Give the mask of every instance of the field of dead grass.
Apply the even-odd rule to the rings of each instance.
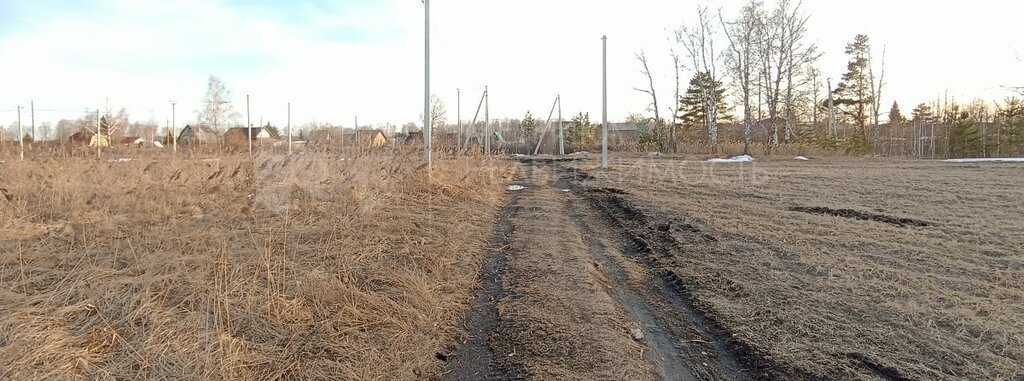
[[[511,170],[509,163],[482,158],[437,160],[431,175],[422,170],[418,155],[398,155],[380,152],[345,158],[327,154],[250,158],[242,157],[171,159],[167,157],[114,161],[91,159],[7,161],[0,168],[0,379],[438,379],[444,364],[433,356],[461,336],[460,319],[471,295]]]
[[[625,190],[629,200],[660,221],[672,221],[679,246],[672,257],[659,260],[661,266],[676,273],[691,291],[697,305],[736,339],[786,367],[831,379],[1020,380],[1024,377],[1024,237],[1024,164],[953,164],[930,161],[863,159],[757,161],[752,164],[708,164],[703,162],[645,158],[617,159],[609,172],[597,171],[590,162],[578,165],[596,177],[589,185]],[[840,209],[924,221],[931,226],[903,225],[794,210],[801,207]]]

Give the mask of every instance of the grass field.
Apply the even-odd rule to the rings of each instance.
[[[550,158],[440,157],[428,173],[417,153],[366,152],[356,155],[325,153],[251,158],[240,156],[35,159],[0,163],[0,379],[477,379],[481,377],[551,379],[761,379],[1012,380],[1024,378],[1024,184],[1024,165],[850,158],[801,161],[770,158],[742,164],[710,164],[698,157],[617,156],[610,171],[599,170],[592,155],[559,162]],[[507,192],[510,181],[524,188]]]
[[[677,246],[669,257],[659,259],[658,265],[678,275],[703,311],[735,339],[789,369],[830,379],[976,379],[1007,380],[1024,378],[1024,240],[1024,164],[955,164],[926,161],[854,159],[800,161],[764,160],[749,164],[722,164],[655,158],[617,159],[609,172],[599,171],[588,161],[576,165],[595,177],[587,186],[623,190],[626,198],[653,220],[669,223]]]
[[[389,152],[351,157],[316,155],[259,158],[227,157],[172,160],[168,157],[105,161],[90,159],[7,161],[0,170],[0,369],[0,379],[418,379],[439,377],[444,365],[434,354],[454,345],[461,335],[460,321],[474,287],[497,210],[502,206],[510,169],[508,162],[483,158],[437,160],[430,174],[420,168],[419,154],[398,155]]]

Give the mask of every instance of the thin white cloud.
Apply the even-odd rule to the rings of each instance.
[[[38,15],[19,15],[37,24],[26,31],[0,39],[0,55],[5,56],[5,91],[0,94],[0,111],[33,100],[42,111],[40,121],[79,116],[83,108],[103,107],[106,98],[113,107],[126,106],[135,118],[169,119],[168,99],[178,100],[178,120],[191,120],[210,74],[219,75],[233,92],[238,109],[243,112],[245,94],[252,94],[253,119],[283,124],[287,101],[292,101],[295,123],[317,120],[349,124],[357,114],[363,123],[386,122],[400,124],[418,119],[422,109],[422,4],[418,1],[397,1],[342,3],[344,12],[300,11],[301,22],[266,9],[242,9],[217,2],[190,0],[150,2],[110,0],[97,5],[103,12],[55,12],[45,20]],[[607,0],[520,1],[436,0],[432,4],[432,90],[449,103],[449,120],[455,119],[455,88],[463,88],[463,118],[470,118],[483,85],[491,86],[491,117],[520,117],[528,110],[545,117],[555,94],[562,94],[565,118],[578,111],[590,111],[592,120],[600,120],[600,35],[609,35],[609,83],[610,119],[617,120],[644,110],[649,100],[631,89],[644,83],[632,54],[644,48],[651,60],[663,109],[672,101],[673,81],[668,51],[670,32],[692,16],[695,4],[668,0],[626,2]],[[827,75],[837,80],[846,64],[841,48],[857,33],[870,33],[879,53],[883,44],[888,48],[888,86],[885,104],[897,99],[906,109],[949,90],[954,97],[998,99],[1006,93],[1000,85],[1024,83],[1024,64],[1016,60],[1013,15],[1020,14],[1021,5],[993,0],[978,0],[970,7],[871,0],[855,8],[842,8],[825,1],[808,1],[806,6],[812,14],[811,33],[826,53],[819,65]],[[0,112],[0,122],[6,124],[15,117],[9,112]],[[738,1],[724,1],[725,13],[738,6]],[[682,73],[684,86],[691,73]]]

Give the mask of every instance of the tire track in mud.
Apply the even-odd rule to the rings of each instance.
[[[662,259],[670,260],[674,255],[685,255],[676,237],[702,244],[713,244],[720,239],[717,235],[703,228],[684,222],[650,217],[637,208],[627,199],[628,193],[619,189],[591,188],[575,182],[576,190],[585,195],[584,199],[594,211],[598,212],[611,230],[611,234],[618,235],[626,252],[652,272],[650,284],[657,295],[651,300],[660,298],[664,308],[656,310],[663,318],[674,322],[669,324],[675,329],[683,329],[683,336],[697,334],[700,338],[686,343],[700,343],[709,350],[699,352],[703,356],[695,356],[694,351],[700,349],[691,345],[684,346],[692,360],[700,361],[708,351],[713,353],[711,369],[695,368],[703,373],[701,379],[709,378],[774,380],[807,379],[816,380],[816,376],[781,366],[745,344],[737,341],[716,321],[709,317],[696,303],[688,283],[674,272],[666,268],[660,263]],[[560,166],[556,167],[563,179],[588,179],[592,177],[584,171]]]
[[[496,362],[494,351],[489,343],[490,338],[497,330],[499,323],[496,303],[504,294],[499,278],[507,268],[511,237],[514,232],[513,219],[519,210],[518,193],[510,192],[507,196],[506,204],[500,213],[496,228],[490,239],[488,253],[481,270],[481,287],[476,291],[471,305],[464,318],[464,323],[467,333],[466,341],[452,354],[437,353],[437,359],[447,362],[443,379],[451,380],[525,379],[525,371],[519,367]],[[527,178],[532,177],[532,168],[528,168]],[[518,174],[514,180],[522,181]]]
[[[738,346],[696,307],[678,278],[657,265],[657,255],[668,255],[679,246],[673,244],[669,230],[656,226],[624,199],[624,191],[587,189],[580,181],[590,177],[584,171],[568,173],[559,161],[522,161],[517,183],[528,188],[511,194],[492,238],[492,249],[482,268],[482,284],[466,317],[468,340],[451,356],[438,355],[448,361],[445,380],[508,379],[661,379],[666,380],[783,379],[771,364]],[[716,239],[691,227],[694,239]],[[631,337],[630,328],[640,328],[643,338]]]

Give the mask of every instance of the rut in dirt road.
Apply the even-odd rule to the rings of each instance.
[[[691,380],[748,378],[729,354],[722,355],[681,308],[678,301],[664,295],[669,291],[657,276],[652,276],[642,261],[631,257],[629,240],[585,199],[587,193],[575,188],[574,179],[566,179],[551,166],[528,162],[520,165],[520,185],[527,187],[514,195],[515,213],[500,223],[499,231],[510,232],[505,249],[499,255],[502,265],[497,273],[485,265],[483,291],[491,293],[493,303],[473,306],[493,311],[497,321],[485,319],[482,325],[472,317],[480,311],[473,311],[467,320],[471,334],[471,340],[456,352],[448,367],[447,379],[572,379]],[[482,352],[480,339],[485,336],[489,351]]]

